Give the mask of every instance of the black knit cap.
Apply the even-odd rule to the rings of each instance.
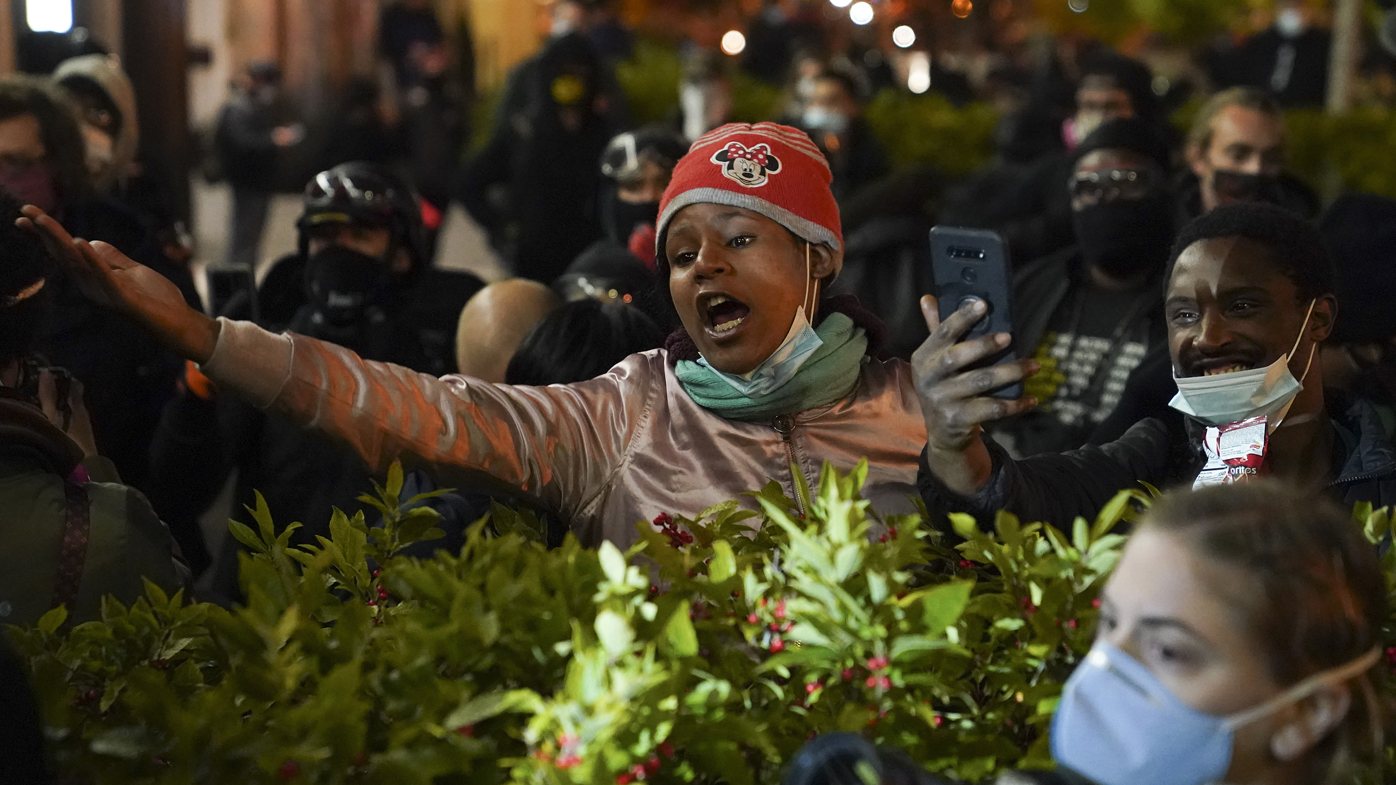
[[[1156,123],[1162,120],[1163,109],[1158,97],[1153,90],[1153,74],[1144,63],[1121,55],[1111,50],[1101,50],[1088,56],[1081,68],[1081,78],[1083,82],[1092,77],[1105,77],[1130,96],[1135,116],[1150,122]]]
[[[1338,274],[1339,317],[1336,321],[1333,340],[1343,343],[1384,343],[1396,336],[1396,263],[1396,201],[1372,194],[1348,194],[1337,199],[1321,221],[1319,232],[1335,261]]]
[[[1122,149],[1138,153],[1157,163],[1166,172],[1170,165],[1170,152],[1167,144],[1154,126],[1138,118],[1109,120],[1083,139],[1074,153],[1073,164],[1092,152],[1104,149]]]

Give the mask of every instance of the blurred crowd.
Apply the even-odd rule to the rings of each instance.
[[[0,560],[0,622],[29,623],[56,603],[92,619],[102,595],[138,596],[143,576],[172,589],[196,582],[204,598],[237,602],[240,542],[207,538],[199,522],[231,487],[234,518],[261,493],[281,526],[298,520],[297,543],[325,534],[334,508],[351,512],[386,460],[409,459],[408,495],[453,488],[428,502],[443,515],[448,550],[496,502],[537,510],[554,545],[571,531],[589,545],[633,542],[633,521],[698,510],[777,478],[797,497],[793,472],[870,458],[869,498],[905,512],[916,494],[936,518],[967,511],[989,527],[998,509],[1063,525],[1094,514],[1122,487],[1232,485],[1269,473],[1338,500],[1396,504],[1396,266],[1396,201],[1355,192],[1328,199],[1288,170],[1287,109],[1324,103],[1331,41],[1302,2],[1277,0],[1271,26],[1243,41],[1210,47],[1181,80],[1093,41],[1062,40],[998,53],[973,71],[933,56],[929,88],[956,106],[990,101],[1001,111],[992,163],[964,178],[898,165],[864,116],[878,90],[906,90],[889,57],[829,35],[816,3],[767,2],[749,24],[740,58],[686,44],[675,112],[663,122],[635,125],[615,71],[636,43],[606,0],[557,0],[548,41],[509,75],[478,148],[467,150],[469,102],[448,75],[456,53],[429,2],[391,3],[380,18],[381,77],[348,85],[330,134],[317,133],[290,109],[276,63],[253,62],[236,79],[201,168],[232,191],[228,239],[197,291],[188,235],[159,185],[161,161],[139,160],[135,90],[117,60],[95,46],[30,45],[30,74],[0,78],[0,523],[9,544]],[[983,311],[936,312],[928,232],[935,224],[997,231],[1011,261],[1012,337],[960,339]],[[287,157],[313,145],[317,172],[304,183],[296,250],[259,271],[257,254]],[[438,229],[456,204],[481,227],[511,276],[491,283],[438,260]],[[1144,580],[1147,545],[1176,557],[1188,520],[1245,516],[1221,494],[1200,512],[1179,501],[1154,515],[1155,539],[1131,546],[1121,584]],[[737,70],[783,91],[771,123],[733,125]],[[1108,763],[1067,736],[1058,754],[1109,784]],[[1286,685],[1364,654],[1351,647],[1299,664]],[[36,206],[73,236],[107,245],[68,246],[20,205]],[[779,271],[722,284],[758,257]],[[1254,462],[1234,450],[1237,427],[1260,443]],[[1118,618],[1148,612],[1130,605],[1147,587],[1115,597]],[[1291,551],[1323,538],[1291,522]],[[981,367],[975,363],[1010,345],[1017,362]],[[985,394],[1015,382],[1026,391],[1016,402]],[[1188,129],[1171,122],[1185,98],[1195,100]],[[59,264],[105,270],[96,278],[62,274]]]

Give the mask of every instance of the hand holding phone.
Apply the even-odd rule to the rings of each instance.
[[[936,296],[924,296],[921,306],[931,335],[911,358],[928,435],[927,460],[932,473],[953,492],[967,496],[981,489],[991,476],[992,462],[979,437],[982,424],[1028,411],[1037,401],[1021,397],[1022,382],[1040,368],[1035,360],[1015,360],[1011,348],[1011,306],[1007,256],[996,235],[975,230],[932,230],[933,262],[936,266]],[[986,236],[999,241],[997,250]]]

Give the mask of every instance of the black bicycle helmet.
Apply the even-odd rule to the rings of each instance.
[[[303,194],[303,213],[298,222],[300,252],[305,256],[309,242],[309,229],[331,223],[359,223],[387,226],[393,235],[389,256],[398,248],[406,248],[413,257],[415,269],[419,270],[429,265],[428,237],[418,196],[407,183],[387,168],[369,162],[348,162],[317,174],[307,185]]]
[[[609,142],[601,158],[601,174],[614,181],[621,182],[637,178],[641,171],[641,165],[644,160],[651,160],[668,169],[672,169],[688,150],[688,143],[676,132],[662,125],[654,124],[618,135]]]

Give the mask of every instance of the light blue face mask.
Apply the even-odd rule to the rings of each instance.
[[[1268,367],[1208,376],[1188,377],[1174,377],[1179,391],[1170,402],[1171,407],[1208,425],[1226,425],[1262,415],[1270,418],[1268,428],[1272,432],[1285,417],[1294,399],[1303,387],[1303,382],[1313,361],[1317,344],[1312,345],[1310,355],[1300,378],[1296,379],[1288,366],[1299,346],[1316,303],[1310,305],[1294,347]]]
[[[802,118],[803,125],[810,130],[820,131],[837,135],[842,134],[848,129],[850,120],[846,115],[820,107],[809,107],[804,112]]]
[[[1236,730],[1303,699],[1323,687],[1343,683],[1368,671],[1379,659],[1382,651],[1375,649],[1351,663],[1313,675],[1252,709],[1228,716],[1208,715],[1186,705],[1173,695],[1149,669],[1119,649],[1100,640],[1067,682],[1051,728],[1051,750],[1057,763],[1101,785],[1208,785],[1222,781],[1230,767]]]
[[[745,374],[729,374],[712,367],[705,358],[700,358],[699,363],[711,369],[716,376],[739,392],[750,398],[761,398],[779,389],[790,381],[810,357],[823,345],[823,341],[815,331],[806,314],[805,305],[808,301],[811,282],[810,243],[806,243],[806,289],[802,305],[798,308],[786,337],[773,353],[753,370]]]

